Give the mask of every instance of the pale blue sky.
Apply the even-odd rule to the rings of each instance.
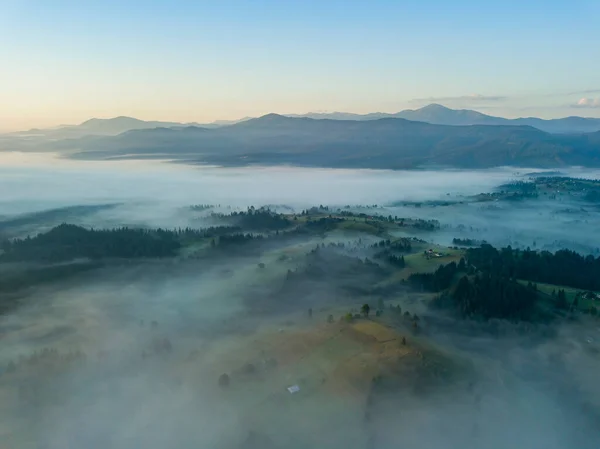
[[[554,117],[572,115],[600,117],[600,1],[596,0],[487,0],[355,1],[351,0],[161,1],[134,1],[0,0],[0,129],[14,129],[80,122],[90,117],[130,115],[138,118],[202,122],[268,113],[301,113],[310,111],[391,112],[437,102],[452,107],[471,108],[495,115]]]

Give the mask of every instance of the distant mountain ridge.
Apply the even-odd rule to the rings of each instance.
[[[600,132],[581,134],[551,134],[530,126],[500,125],[491,126],[483,125],[457,126],[432,124],[400,118],[385,118],[370,120],[339,120],[296,117],[269,114],[262,117],[216,128],[193,127],[161,128],[134,130],[115,136],[93,136],[56,142],[53,148],[57,151],[77,152],[73,157],[93,159],[132,158],[166,158],[188,162],[227,165],[278,165],[283,164],[307,166],[359,168],[385,168],[390,169],[413,168],[429,165],[441,165],[464,168],[481,168],[505,165],[527,167],[600,166]]]
[[[600,118],[567,117],[556,119],[542,119],[533,117],[512,119],[492,116],[468,109],[456,110],[437,104],[432,104],[418,109],[410,109],[401,111],[397,113],[377,113],[359,114],[342,112],[295,114],[284,114],[284,116],[295,118],[365,121],[386,118],[398,118],[440,125],[465,126],[475,125],[504,126],[531,126],[549,133],[587,133],[600,131]],[[116,135],[127,131],[154,128],[174,128],[190,126],[198,126],[206,128],[215,128],[232,125],[251,120],[251,116],[236,120],[219,120],[206,124],[157,121],[146,121],[130,117],[121,116],[107,119],[92,118],[78,125],[66,125],[45,130],[35,129],[19,133],[9,133],[13,136],[26,135],[36,135],[47,138],[58,139],[81,137],[87,135]]]
[[[500,125],[511,126],[531,126],[549,133],[586,133],[600,131],[600,118],[586,118],[574,116],[556,119],[542,119],[533,117],[510,119],[487,115],[476,111],[465,109],[456,110],[437,104],[431,104],[422,108],[413,110],[404,110],[397,113],[371,113],[362,115],[342,112],[322,113],[293,114],[287,116],[294,117],[305,117],[317,119],[350,120],[374,120],[384,118],[401,118],[413,121],[419,121],[433,124],[458,126],[485,125],[496,126]]]
[[[47,129],[33,129],[23,132],[9,133],[9,135],[18,137],[19,135],[36,136],[57,139],[76,138],[90,135],[101,136],[113,136],[133,130],[138,130],[158,128],[179,128],[193,126],[211,128],[228,125],[250,119],[246,118],[240,120],[230,121],[225,120],[217,121],[207,124],[201,124],[194,122],[186,123],[178,122],[156,121],[146,121],[131,117],[122,116],[107,119],[95,118],[89,119],[78,125],[62,125],[58,127]]]
[[[177,127],[181,126],[194,125],[193,123],[188,124],[184,124],[176,122],[150,121],[146,121],[130,117],[122,116],[106,119],[92,118],[76,126],[78,129],[89,132],[91,134],[101,134],[114,135],[135,129],[146,129],[163,127],[164,128]]]
[[[89,135],[108,136],[114,136],[132,130],[137,130],[157,128],[167,128],[193,126],[198,125],[197,123],[187,123],[156,121],[146,121],[131,117],[122,116],[107,119],[93,118],[85,121],[78,125],[63,125],[59,127],[47,129],[33,129],[23,132],[10,133],[8,135],[16,137],[22,136],[36,136],[41,138],[58,139],[75,138]]]

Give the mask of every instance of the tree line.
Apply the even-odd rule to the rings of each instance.
[[[225,219],[233,222],[237,225],[245,229],[264,230],[282,230],[292,226],[292,221],[283,214],[276,213],[267,208],[256,209],[252,206],[245,211],[233,212],[230,214],[226,214],[214,213],[210,215],[214,218]]]
[[[467,262],[479,271],[490,272],[505,277],[567,286],[587,290],[600,290],[600,257],[596,258],[591,255],[583,256],[573,251],[566,249],[555,252],[511,249],[511,246],[498,250],[487,243],[478,248],[468,249],[466,253]]]
[[[2,251],[0,255],[0,262],[22,262],[27,261],[52,263],[81,258],[95,259],[110,258],[158,258],[175,256],[184,242],[204,239],[208,237],[221,236],[231,232],[236,228],[222,227],[215,227],[201,230],[188,228],[175,230],[155,229],[135,229],[124,227],[112,229],[88,229],[70,224],[62,224],[45,233],[41,233],[33,237],[29,236],[21,239],[5,240],[0,244]]]
[[[443,306],[450,305],[463,315],[468,317],[477,316],[485,319],[494,318],[527,320],[531,318],[538,298],[538,292],[536,286],[530,283],[526,287],[512,279],[488,273],[479,273],[474,276],[462,276],[453,292],[445,291],[433,300],[433,305]]]
[[[466,266],[463,258],[460,262],[457,266],[456,262],[452,262],[446,265],[439,266],[437,270],[431,273],[415,273],[410,275],[407,280],[412,287],[420,289],[423,291],[434,292],[439,292],[450,287],[455,276],[459,272],[466,272]]]
[[[485,318],[528,319],[532,317],[539,295],[536,283],[541,282],[568,286],[585,290],[600,290],[600,259],[592,256],[584,256],[569,250],[562,250],[552,253],[547,251],[515,250],[510,247],[497,249],[486,243],[477,248],[467,249],[465,256],[458,264],[454,262],[441,266],[434,273],[415,273],[408,277],[408,283],[422,291],[441,293],[433,302],[433,306],[451,306],[465,316],[477,316]],[[564,290],[559,290],[557,294],[553,294],[554,306],[558,309],[568,309],[568,304]],[[522,281],[529,281],[526,286]]]

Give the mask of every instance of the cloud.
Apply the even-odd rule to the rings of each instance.
[[[584,95],[591,94],[600,93],[600,89],[589,89],[587,90],[583,90],[579,91],[569,92],[568,95]]]
[[[600,98],[588,98],[584,97],[584,98],[579,99],[576,104],[572,105],[572,107],[581,108],[600,108]]]
[[[471,95],[455,96],[439,97],[417,98],[409,101],[418,103],[425,102],[463,102],[467,101],[479,102],[492,101],[492,102],[505,100],[508,97],[504,96],[495,96],[476,94],[469,94]]]

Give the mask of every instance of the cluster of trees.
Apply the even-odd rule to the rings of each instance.
[[[410,276],[407,281],[415,287],[427,291],[442,293],[432,304],[440,306],[452,306],[465,316],[477,316],[485,318],[528,319],[532,317],[539,294],[535,282],[558,284],[589,290],[600,290],[600,259],[592,256],[582,256],[570,250],[562,250],[552,253],[546,251],[514,250],[509,247],[498,250],[486,243],[480,247],[467,250],[466,259],[461,259],[459,265],[453,262],[439,268],[433,273],[417,273]],[[558,309],[566,309],[570,306],[563,289],[553,293],[554,303]],[[462,275],[453,290],[453,280]],[[528,285],[523,285],[519,280],[529,281]]]
[[[524,181],[517,181],[509,183],[500,186],[501,191],[490,194],[494,197],[501,198],[507,200],[520,200],[538,197],[538,187],[536,182]]]
[[[308,220],[305,224],[305,228],[315,232],[319,232],[330,231],[336,229],[337,225],[345,220],[341,218],[329,217],[323,217],[316,220]]]
[[[219,214],[212,214],[213,217],[221,219],[228,219],[233,221],[239,226],[245,229],[276,230],[281,230],[290,227],[292,223],[285,215],[274,212],[267,208],[256,209],[252,206],[245,211],[233,212],[229,215]]]
[[[537,177],[534,182],[540,185],[544,185],[549,188],[564,190],[583,190],[592,187],[600,187],[600,181],[597,179],[575,178],[556,176],[548,176],[544,177]]]
[[[202,211],[212,209],[214,206],[207,204],[200,204],[198,205],[194,205],[190,206],[190,209],[194,211]]]
[[[234,234],[228,235],[223,235],[219,237],[218,242],[218,248],[230,248],[236,246],[244,245],[250,242],[257,241],[261,241],[265,238],[261,235],[256,235],[248,233],[238,233]],[[216,246],[216,242],[214,239],[212,242],[213,246]]]
[[[372,248],[384,248],[382,247],[390,246],[391,242],[390,238],[386,240],[381,240],[371,245]]]
[[[504,184],[500,186],[501,193],[513,192],[532,193],[537,191],[537,186],[535,182],[527,181],[515,181]],[[538,181],[541,179],[543,178],[539,178]]]
[[[319,205],[318,207],[314,206],[308,209],[304,210],[301,211],[300,215],[303,216],[307,216],[312,214],[316,214],[328,212],[330,210],[328,206]]]
[[[481,240],[472,239],[468,238],[463,239],[459,238],[453,238],[453,244],[459,246],[479,246],[487,243],[485,240],[481,241]]]
[[[413,224],[413,228],[414,227],[418,229],[432,231],[438,229],[440,229],[440,224],[438,220],[432,220],[416,219]]]
[[[410,252],[412,249],[412,245],[410,239],[406,238],[401,238],[399,239],[394,241],[390,244],[390,248],[397,251],[404,252]]]
[[[483,318],[528,319],[533,311],[538,296],[537,287],[531,283],[527,286],[522,285],[514,279],[497,272],[486,270],[475,274],[473,266],[467,267],[466,261],[462,258],[458,264],[452,262],[438,268],[434,273],[417,273],[410,276],[407,281],[417,288],[432,292],[443,292],[434,300],[432,305],[440,307],[453,307],[465,316],[478,316]],[[449,291],[455,278],[463,274],[453,291]]]
[[[371,245],[372,248],[389,248],[396,251],[403,252],[411,252],[412,248],[411,240],[407,238],[402,238],[392,241],[389,239],[385,240],[381,240]]]
[[[126,258],[165,257],[174,256],[181,246],[177,232],[159,229],[153,230],[122,228],[107,230],[99,230],[87,229],[74,225],[62,224],[45,233],[23,239],[7,240],[3,241],[1,245],[3,252],[0,256],[0,261],[7,262],[30,261],[57,262],[80,258],[100,259],[105,258]]]
[[[361,212],[357,213],[345,210],[339,210],[338,214],[343,217],[350,217],[361,218],[366,220],[368,219],[386,222],[392,223],[396,222],[401,221],[405,220],[396,216],[388,215],[387,217],[382,215],[376,214],[372,215]],[[378,206],[374,205],[373,208],[375,208]],[[369,208],[369,206],[366,207]]]
[[[0,257],[0,262],[23,262],[27,261],[52,263],[81,258],[97,260],[105,258],[155,258],[175,256],[183,244],[218,237],[227,242],[230,233],[240,230],[236,227],[220,226],[203,229],[181,228],[175,230],[153,229],[132,229],[127,227],[111,229],[87,229],[79,226],[68,224],[62,224],[47,232],[21,239],[5,240],[0,243],[1,252]],[[231,238],[240,240],[236,233]]]
[[[389,250],[385,250],[380,252],[374,255],[374,259],[383,260],[392,265],[399,268],[404,268],[406,265],[405,260],[403,255],[398,256],[394,254]]]
[[[467,250],[466,257],[469,264],[475,266],[477,270],[490,273],[509,278],[562,285],[587,290],[600,290],[600,257],[596,258],[591,255],[583,256],[573,251],[565,249],[552,253],[547,251],[519,250],[508,247],[498,250],[487,243],[480,247]]]
[[[530,318],[534,309],[538,296],[538,292],[536,286],[530,283],[527,287],[512,279],[488,273],[481,273],[472,277],[462,276],[453,292],[445,292],[434,300],[433,305],[443,305],[452,304],[463,316],[478,316],[484,318],[521,319],[525,320]]]
[[[206,238],[216,237],[233,233],[237,233],[241,231],[241,228],[236,226],[215,226],[207,228],[201,229],[188,228],[190,227],[180,228],[176,230],[166,232],[172,232],[176,235],[177,239],[183,242],[193,242],[202,240]]]
[[[558,293],[552,292],[552,295],[555,300],[555,304],[557,308],[564,310],[568,308],[569,306],[564,289],[560,289],[559,288]]]
[[[404,268],[406,265],[405,260],[403,255],[399,256],[397,256],[393,254],[389,254],[386,258],[386,261],[392,265],[399,268]]]
[[[439,292],[450,287],[456,274],[462,271],[466,271],[466,266],[465,262],[462,258],[458,265],[454,262],[440,266],[434,273],[417,273],[411,274],[408,278],[408,283],[415,287],[424,291],[435,292]]]

